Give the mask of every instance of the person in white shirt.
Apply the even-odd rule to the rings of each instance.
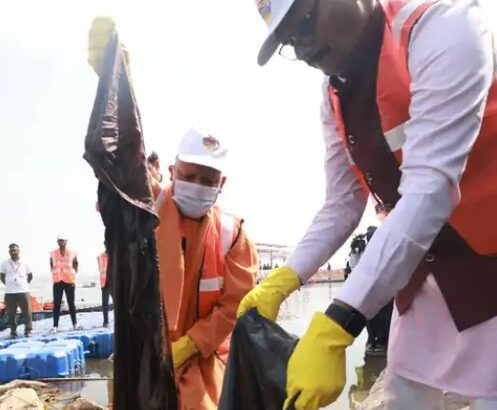
[[[359,262],[325,313],[317,312],[288,362],[286,407],[292,402],[297,410],[313,410],[335,401],[345,386],[345,350],[362,331],[365,325],[394,295],[396,304],[391,326],[386,377],[386,410],[439,410],[443,390],[469,396],[472,409],[497,409],[497,216],[497,39],[488,16],[496,17],[477,0],[257,0],[256,5],[270,32],[258,55],[258,63],[263,66],[278,49],[280,55],[303,62],[324,72],[321,118],[325,144],[326,198],[309,229],[283,267],[275,270],[240,302],[239,315],[254,307],[265,317],[275,320],[281,303],[339,249],[358,225],[370,194],[380,210],[388,215],[376,231]]]
[[[32,322],[31,303],[29,285],[33,278],[33,274],[25,262],[20,259],[20,250],[17,244],[13,243],[8,246],[10,258],[4,261],[0,268],[0,279],[5,285],[5,304],[8,316],[8,320],[12,338],[17,338],[17,332],[16,314],[18,306],[21,310],[21,314],[25,324],[25,337],[31,336],[32,328]]]

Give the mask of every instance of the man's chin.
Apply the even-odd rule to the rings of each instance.
[[[319,64],[317,64],[313,67],[321,71],[327,76],[332,76],[340,74],[341,71],[337,66],[333,65]]]

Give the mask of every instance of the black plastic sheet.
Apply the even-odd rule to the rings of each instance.
[[[115,33],[106,52],[105,69],[100,79],[85,141],[85,158],[92,167],[99,181],[98,192],[98,205],[105,228],[105,238],[109,260],[107,285],[112,289],[115,311],[114,376],[114,408],[121,410],[177,410],[177,401],[166,315],[159,291],[159,268],[154,231],[159,222],[154,207],[154,202],[147,172],[143,134],[139,112],[121,45]]]
[[[298,341],[297,337],[289,334],[279,326],[259,315],[255,309],[251,309],[237,321],[232,334],[230,353],[226,370],[223,387],[218,409],[223,410],[282,410],[286,396],[286,373],[288,360]]]

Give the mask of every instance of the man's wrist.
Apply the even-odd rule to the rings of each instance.
[[[349,333],[354,337],[358,337],[366,325],[366,318],[358,311],[349,305],[339,300],[335,300],[328,308],[325,312],[326,315],[337,323]]]

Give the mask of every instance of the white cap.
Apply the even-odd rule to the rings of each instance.
[[[63,235],[58,235],[57,237],[57,241],[62,240],[64,241],[67,240],[67,237]]]
[[[260,50],[257,61],[261,66],[266,64],[274,53],[280,44],[280,42],[275,35],[275,31],[286,15],[295,1],[296,0],[255,0],[259,13],[266,23],[269,33]]]
[[[179,146],[177,154],[178,159],[184,162],[201,165],[215,169],[222,172],[224,168],[224,164],[227,153],[227,149],[223,147],[219,141],[209,134],[203,134],[192,127],[184,136]]]

